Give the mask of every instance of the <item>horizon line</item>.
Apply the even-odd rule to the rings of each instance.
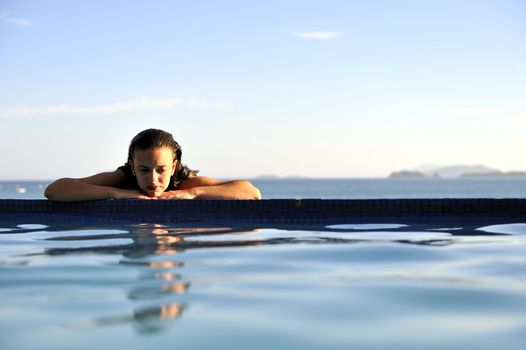
[[[438,177],[427,176],[425,177],[400,177],[380,176],[349,176],[327,177],[287,176],[265,177],[254,176],[256,177],[246,177],[242,176],[236,177],[214,177],[219,180],[227,180],[242,179],[260,181],[304,180],[458,180],[481,179],[499,179],[522,178],[526,178],[526,175],[519,175],[512,174],[508,175],[505,173],[501,175],[495,174],[476,174],[473,176]],[[49,179],[15,179],[11,178],[1,179],[0,177],[0,183],[32,182],[51,183],[59,178]]]

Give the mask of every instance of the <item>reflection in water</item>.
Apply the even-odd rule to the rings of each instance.
[[[151,333],[163,330],[166,321],[175,319],[180,317],[187,305],[175,299],[189,290],[191,283],[184,280],[184,276],[174,269],[180,270],[185,265],[181,259],[174,260],[174,255],[182,254],[187,247],[184,243],[186,236],[223,234],[227,233],[248,234],[257,230],[242,231],[227,227],[213,228],[175,228],[157,224],[151,225],[140,225],[130,231],[130,236],[133,240],[132,249],[128,249],[123,252],[124,259],[119,262],[123,265],[139,266],[149,269],[140,275],[140,283],[129,290],[128,297],[130,301],[146,301],[164,300],[159,305],[152,307],[135,309],[132,318],[120,318],[119,321],[131,321],[135,330],[141,333]],[[156,259],[153,261],[139,261],[144,258],[149,259]],[[103,325],[108,324],[99,320],[96,324]]]
[[[163,304],[158,307],[154,307],[146,309],[134,310],[134,321],[133,323],[134,329],[141,333],[149,333],[161,331],[166,326],[165,321],[173,320],[179,318],[182,314],[183,310],[186,306],[182,304],[171,303],[173,304]]]
[[[186,280],[180,269],[185,268],[182,256],[187,249],[235,245],[259,245],[259,240],[252,239],[217,242],[204,240],[192,241],[191,239],[199,236],[206,237],[221,235],[248,235],[256,233],[258,229],[250,228],[212,227],[172,227],[156,224],[142,224],[108,229],[108,227],[88,227],[68,226],[52,227],[41,225],[19,225],[2,231],[16,235],[23,241],[34,241],[45,242],[46,247],[42,253],[33,252],[24,255],[26,259],[19,255],[10,265],[28,264],[31,258],[35,258],[40,255],[51,256],[77,256],[81,254],[96,254],[122,255],[117,265],[133,269],[139,272],[136,282],[127,287],[127,299],[134,304],[132,312],[127,315],[107,316],[97,317],[88,322],[72,325],[75,328],[85,329],[95,327],[103,327],[126,324],[131,324],[138,333],[154,333],[164,330],[171,321],[180,318],[188,305],[182,299],[191,287],[191,282]]]
[[[166,321],[171,321],[180,317],[187,306],[184,304],[172,303],[170,304],[165,304],[148,308],[142,308],[134,310],[132,316],[126,316],[104,317],[97,318],[90,323],[91,326],[99,327],[116,326],[124,324],[132,324],[133,328],[139,333],[156,333],[164,330],[168,324]],[[89,327],[89,325],[85,325],[84,327]]]
[[[491,225],[479,228],[476,230],[488,233],[503,234],[508,234],[512,235],[515,234],[517,235],[526,234],[526,223],[512,223],[514,224],[509,224]]]
[[[184,296],[191,291],[192,283],[184,274],[184,253],[191,249],[289,244],[347,244],[387,242],[408,245],[438,247],[455,244],[455,236],[470,235],[481,235],[476,226],[456,226],[449,231],[439,226],[435,228],[429,225],[379,225],[365,224],[318,227],[307,232],[305,227],[288,227],[279,231],[270,229],[260,233],[260,229],[252,227],[173,227],[155,224],[129,226],[117,227],[110,231],[107,227],[63,227],[21,226],[4,229],[5,235],[18,234],[34,234],[33,238],[46,243],[43,253],[35,254],[35,251],[25,255],[28,259],[39,255],[58,256],[86,254],[103,255],[119,255],[118,265],[138,273],[131,285],[126,285],[126,296],[131,305],[131,311],[123,315],[96,316],[89,322],[82,325],[83,328],[130,324],[137,333],[144,334],[160,332],[173,325],[172,321],[180,318],[188,307]],[[111,242],[121,242],[124,238],[129,244],[116,244]],[[85,242],[96,243],[86,246]],[[419,275],[420,281],[425,278]],[[492,233],[482,233],[488,236]],[[404,276],[396,275],[399,279]]]

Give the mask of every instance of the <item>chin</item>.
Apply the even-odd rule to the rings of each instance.
[[[158,193],[153,194],[153,197],[159,197],[164,193],[162,192]]]
[[[142,189],[142,190],[147,196],[152,197],[160,197],[164,192],[164,190],[158,190]]]
[[[142,191],[146,196],[151,197],[159,197],[162,193],[161,191],[161,193],[153,191],[145,190]]]

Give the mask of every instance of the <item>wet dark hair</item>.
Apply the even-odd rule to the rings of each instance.
[[[141,132],[134,137],[131,142],[129,147],[128,154],[128,161],[132,161],[136,149],[145,150],[155,148],[161,148],[165,147],[171,149],[174,153],[175,159],[180,160],[182,155],[182,151],[180,146],[173,138],[172,134],[158,129],[148,129]]]
[[[133,138],[130,144],[128,152],[128,163],[133,160],[136,149],[145,150],[155,148],[168,148],[172,150],[174,155],[174,160],[177,160],[177,164],[175,172],[171,179],[171,181],[176,188],[181,182],[189,177],[195,176],[199,172],[196,170],[192,170],[182,164],[181,160],[182,158],[182,150],[179,144],[174,139],[171,133],[158,129],[149,129],[142,131]]]

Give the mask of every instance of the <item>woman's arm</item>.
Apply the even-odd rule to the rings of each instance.
[[[79,201],[88,200],[107,199],[112,198],[116,199],[123,198],[134,198],[151,199],[138,191],[121,189],[115,188],[125,180],[125,173],[121,170],[114,170],[116,171],[97,174],[89,177],[77,179],[69,178],[63,178],[55,181],[46,187],[44,194],[46,198],[56,201]]]
[[[160,198],[167,199],[261,199],[260,191],[247,180],[220,181],[212,178],[201,176],[196,176],[183,181],[178,190],[165,192]]]

